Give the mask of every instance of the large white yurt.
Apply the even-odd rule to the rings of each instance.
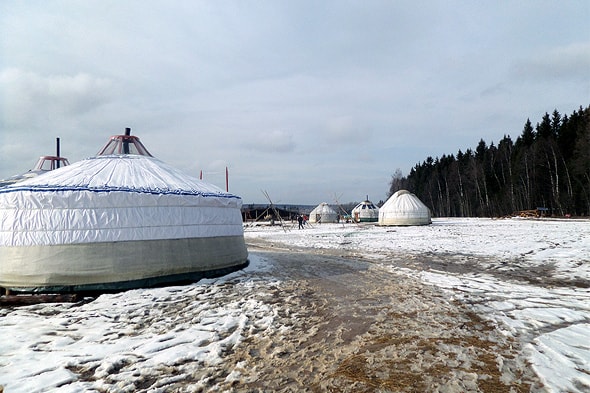
[[[312,210],[309,215],[309,222],[314,223],[338,223],[338,215],[326,202],[321,203]]]
[[[406,190],[399,190],[391,196],[379,210],[379,217],[378,224],[385,226],[397,226],[426,225],[431,224],[431,213],[427,206],[415,195]]]
[[[194,281],[204,277],[219,275],[245,267],[248,263],[240,210],[242,202],[241,198],[185,174],[150,155],[137,137],[131,136],[129,128],[125,135],[113,136],[98,155],[19,183],[0,188],[0,287],[9,292],[102,292]]]
[[[354,221],[358,223],[359,222],[377,222],[379,217],[379,208],[367,199],[357,205],[353,208],[351,213]]]

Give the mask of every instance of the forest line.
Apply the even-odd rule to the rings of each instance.
[[[513,141],[509,135],[504,135],[497,145],[492,142],[488,145],[482,138],[474,150],[459,151],[455,154],[447,154],[434,158],[430,157],[413,167],[408,175],[404,177],[399,169],[395,171],[390,182],[389,195],[400,189],[408,189],[418,196],[431,210],[434,216],[445,217],[494,217],[510,215],[520,211],[540,208],[553,216],[588,216],[590,212],[590,107],[581,107],[570,115],[561,115],[556,108],[550,116],[547,112],[535,126],[528,118],[520,135]]]

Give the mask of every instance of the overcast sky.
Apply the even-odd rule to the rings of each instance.
[[[95,155],[111,135],[123,133],[130,126],[154,156],[197,177],[202,169],[205,180],[224,188],[224,167],[229,167],[229,189],[248,203],[267,202],[262,192],[266,190],[275,203],[310,204],[361,201],[368,195],[373,202],[386,199],[391,176],[399,167],[405,176],[417,162],[475,147],[480,139],[497,143],[506,133],[516,140],[528,117],[535,125],[545,113],[556,109],[565,115],[590,104],[590,1],[304,1],[300,0],[236,1],[97,1],[0,1],[0,179],[31,169],[39,155],[54,154],[55,137],[61,137],[61,153],[73,162]]]

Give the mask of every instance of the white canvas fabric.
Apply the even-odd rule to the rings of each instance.
[[[34,246],[119,241],[126,241],[231,236],[244,236],[240,210],[242,203],[241,198],[185,174],[153,157],[130,155],[113,155],[93,157],[50,172],[41,176],[0,189],[0,246]]]
[[[310,212],[309,218],[309,222],[314,223],[334,223],[338,222],[338,215],[326,202],[320,204]]]
[[[406,190],[400,190],[392,195],[379,210],[379,218],[378,223],[385,226],[404,225],[427,225],[431,223],[431,213],[427,206],[415,195]]]

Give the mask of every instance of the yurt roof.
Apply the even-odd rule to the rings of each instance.
[[[141,142],[138,137],[130,135],[131,131],[128,127],[123,135],[117,135],[111,136],[103,148],[95,156],[49,172],[43,176],[32,178],[3,189],[3,193],[17,190],[38,191],[87,191],[98,192],[121,191],[137,193],[160,194],[193,195],[228,198],[242,200],[237,196],[224,192],[218,187],[186,174],[175,168],[152,156]]]
[[[417,196],[410,192],[406,190],[399,190],[392,195],[385,203],[381,208],[381,210],[397,210],[402,211],[415,210],[419,210],[428,209],[420,200]]]
[[[361,202],[354,207],[352,211],[354,212],[355,211],[362,210],[362,207],[366,205],[366,209],[375,210],[379,210],[379,208],[369,200],[364,200],[366,201]]]
[[[140,193],[215,196],[229,198],[240,198],[225,192],[216,186],[202,181],[194,177],[187,175],[175,168],[153,157],[138,155],[103,155],[89,158],[55,170],[48,173],[4,188],[1,192],[9,192],[17,190],[42,191],[92,191],[97,192],[122,191]]]
[[[322,202],[312,210],[312,213],[317,214],[336,214],[336,210],[335,212],[327,203],[323,202]]]
[[[59,138],[57,138],[57,155],[45,155],[40,157],[34,167],[30,170],[24,173],[12,176],[6,179],[0,180],[0,187],[20,182],[46,173],[61,167],[64,167],[70,164],[68,159],[59,155],[60,154],[59,143]]]

